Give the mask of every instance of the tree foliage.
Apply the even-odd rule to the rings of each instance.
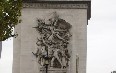
[[[19,23],[20,23],[21,20],[19,18],[21,15],[22,1],[23,0],[0,0],[0,41],[3,41],[11,37],[14,37],[16,35],[14,34],[13,33],[13,29],[15,26],[16,25]]]

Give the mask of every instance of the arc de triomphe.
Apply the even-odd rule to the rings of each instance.
[[[45,73],[45,66],[47,63],[48,67],[47,66],[48,73],[86,73],[86,67],[87,47],[87,30],[88,20],[90,19],[91,15],[91,0],[23,0],[23,4],[22,15],[21,17],[22,21],[19,25],[17,25],[15,29],[15,33],[19,33],[18,34],[17,38],[14,38],[13,55],[13,73]]]

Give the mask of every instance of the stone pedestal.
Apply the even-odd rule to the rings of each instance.
[[[26,3],[23,4],[22,15],[21,20],[22,18],[22,23],[17,26],[16,25],[15,32],[19,33],[17,38],[14,38],[13,63],[13,73],[42,73],[41,66],[38,62],[37,58],[34,56],[32,52],[36,52],[38,47],[36,43],[37,41],[37,37],[40,37],[40,35],[33,27],[37,26],[38,22],[37,23],[37,19],[44,19],[46,20],[50,18],[52,14],[52,13],[57,12],[60,18],[64,20],[72,25],[71,31],[70,31],[72,35],[70,43],[70,54],[71,54],[69,66],[65,69],[61,68],[57,69],[56,68],[50,69],[48,69],[48,73],[86,73],[86,65],[87,47],[87,22],[90,17],[90,1],[85,0],[85,1],[78,0],[76,1],[62,1],[64,2],[59,1],[55,2],[56,1],[37,1],[33,2],[29,1],[30,2]]]
[[[48,69],[48,73],[67,73],[67,69]],[[39,71],[41,71],[41,73],[46,73],[46,71],[47,70],[43,69]]]

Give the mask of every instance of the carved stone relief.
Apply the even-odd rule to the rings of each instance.
[[[69,63],[71,55],[70,52],[71,48],[68,47],[70,43],[71,36],[72,36],[70,32],[71,28],[72,27],[70,23],[66,22],[65,20],[60,18],[56,12],[53,13],[54,17],[49,19],[46,21],[42,19],[41,19],[36,20],[38,21],[38,25],[35,27],[40,36],[40,37],[37,38],[37,42],[36,43],[38,47],[36,53],[33,53],[36,57],[38,59],[38,63],[42,66],[40,67],[43,68],[45,67],[46,58],[48,58],[48,65],[49,63],[48,67],[51,69],[65,69],[69,67]]]
[[[23,3],[23,8],[34,8],[47,9],[87,9],[88,8],[88,4],[55,4],[41,3]]]

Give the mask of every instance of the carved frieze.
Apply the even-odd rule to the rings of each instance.
[[[84,9],[88,8],[88,4],[56,4],[42,3],[23,3],[23,8],[33,8],[46,9]]]

